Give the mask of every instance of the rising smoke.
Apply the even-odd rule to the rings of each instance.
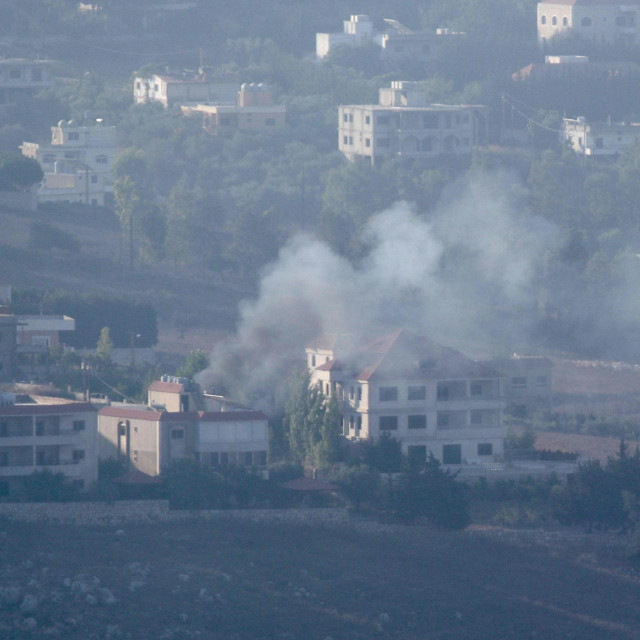
[[[266,409],[272,409],[280,383],[288,377],[293,365],[304,357],[304,345],[323,332],[378,333],[404,326],[446,345],[464,348],[494,340],[509,344],[526,338],[531,309],[536,306],[534,281],[546,248],[554,239],[557,231],[551,224],[524,211],[521,202],[522,188],[515,177],[504,173],[490,178],[483,176],[455,185],[445,194],[436,212],[426,220],[405,202],[396,203],[392,208],[372,216],[363,231],[368,253],[357,265],[336,254],[325,242],[308,235],[294,236],[282,250],[276,263],[267,268],[261,280],[258,297],[241,305],[238,334],[213,349],[210,368],[199,376],[199,381]]]

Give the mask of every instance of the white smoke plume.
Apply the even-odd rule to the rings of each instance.
[[[376,333],[404,326],[451,346],[464,347],[487,339],[487,326],[499,333],[505,329],[503,320],[515,310],[536,304],[532,285],[544,250],[556,232],[552,225],[520,210],[517,178],[504,174],[490,178],[477,178],[446,193],[435,214],[426,220],[404,201],[370,218],[362,235],[369,251],[356,265],[335,253],[327,244],[309,235],[297,235],[282,249],[276,263],[268,267],[261,280],[258,297],[241,305],[238,333],[212,350],[210,368],[199,376],[200,383],[218,388],[267,410],[272,408],[281,382],[288,377],[293,364],[304,357],[304,345],[323,332]]]

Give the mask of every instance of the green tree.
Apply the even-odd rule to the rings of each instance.
[[[375,505],[378,492],[380,488],[380,476],[378,472],[365,465],[357,465],[359,466],[345,467],[331,480],[337,484],[353,508],[359,510],[363,503],[368,503],[371,507]]]
[[[321,439],[317,445],[316,459],[318,466],[323,467],[340,460],[342,453],[343,444],[342,433],[342,416],[340,412],[338,402],[334,393],[325,403],[320,434]]]
[[[105,361],[109,361],[114,346],[110,336],[110,328],[106,326],[101,329],[100,336],[96,348],[96,354],[101,360]]]
[[[177,371],[177,375],[181,377],[192,378],[198,373],[206,369],[209,365],[209,356],[204,351],[197,349],[189,352],[185,362]]]
[[[27,191],[34,185],[42,181],[43,177],[43,173],[39,163],[34,159],[23,156],[22,154],[5,152],[0,154],[0,189],[6,190]]]

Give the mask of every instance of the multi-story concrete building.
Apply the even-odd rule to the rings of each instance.
[[[541,411],[547,412],[551,410],[552,396],[552,362],[547,357],[514,355],[509,358],[501,358],[490,360],[486,364],[494,368],[506,377],[503,387],[507,404],[507,410],[512,416],[523,417]]]
[[[41,164],[44,174],[44,180],[38,192],[38,202],[77,202],[103,206],[113,204],[113,183],[111,169],[117,153],[116,127],[103,125],[91,126],[77,126],[72,122],[60,121],[57,126],[51,128],[51,143],[47,145],[25,141],[21,147],[23,155],[36,159]]]
[[[627,0],[620,2],[609,0],[552,0],[539,2],[537,8],[537,20],[538,40],[543,45],[553,37],[567,35],[578,35],[585,39],[598,43],[635,45],[638,41],[640,0]]]
[[[344,105],[339,107],[339,149],[350,160],[360,157],[368,158],[374,164],[379,159],[395,155],[410,158],[432,158],[442,154],[471,154],[474,146],[486,143],[488,108],[480,105],[445,105],[429,103],[423,86],[420,82],[393,81],[390,88],[379,89],[379,105]]]
[[[402,449],[411,459],[424,461],[429,453],[445,464],[457,464],[490,462],[502,456],[505,431],[502,418],[505,405],[502,374],[486,364],[473,361],[456,350],[440,346],[428,339],[405,330],[399,330],[364,343],[354,336],[324,336],[306,349],[312,384],[318,384],[325,395],[337,395],[343,415],[343,433],[348,438],[375,441],[386,433],[400,441]]]
[[[640,123],[625,123],[605,122],[589,123],[583,116],[576,119],[564,118],[560,136],[561,142],[566,143],[577,153],[586,157],[615,157],[632,145],[640,135]]]
[[[145,474],[155,476],[166,470],[175,461],[187,458],[199,460],[202,464],[213,467],[235,465],[260,468],[266,467],[268,445],[267,418],[263,413],[248,409],[215,403],[217,410],[206,411],[207,402],[197,386],[186,379],[165,377],[149,386],[148,405],[112,405],[101,410],[99,414],[99,454],[101,459],[122,457],[129,460],[132,467]]]
[[[195,105],[200,103],[235,104],[238,83],[222,82],[208,78],[205,73],[197,74],[184,72],[169,74],[154,74],[147,77],[138,76],[134,78],[133,93],[135,103],[159,102],[166,108],[189,104]]]
[[[272,91],[268,86],[262,83],[244,83],[238,91],[235,105],[208,105],[200,104],[191,107],[187,106],[182,107],[183,114],[191,116],[201,116],[203,120],[203,128],[212,135],[239,130],[259,132],[268,132],[285,128],[286,114],[286,106],[274,104]]]
[[[0,59],[0,108],[4,105],[29,97],[42,90],[52,87],[55,81],[52,71],[52,62],[41,60],[15,59]]]
[[[10,495],[19,490],[25,477],[37,470],[48,470],[55,473],[63,473],[77,488],[89,488],[97,479],[98,472],[97,455],[97,422],[95,409],[89,404],[44,397],[32,396],[29,403],[17,403],[14,398],[9,402],[0,404],[0,495]]]
[[[16,370],[17,342],[17,320],[15,316],[10,314],[0,314],[0,381],[8,381],[12,380]]]
[[[334,48],[338,46],[355,47],[370,44],[380,47],[380,58],[395,61],[410,59],[416,61],[424,61],[442,58],[446,44],[466,35],[444,28],[440,28],[433,32],[411,30],[395,20],[385,19],[385,31],[377,32],[369,16],[360,14],[350,16],[349,20],[343,21],[343,32],[331,33],[316,33],[316,58],[322,59],[329,55]]]
[[[512,74],[512,81],[517,82],[542,82],[550,80],[574,80],[579,78],[592,79],[602,79],[619,78],[640,75],[640,64],[633,62],[622,61],[602,62],[591,62],[587,56],[577,55],[547,55],[544,63],[532,63]]]

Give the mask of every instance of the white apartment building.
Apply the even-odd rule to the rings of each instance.
[[[134,469],[151,476],[157,476],[178,460],[187,458],[199,460],[201,464],[213,467],[236,465],[259,468],[266,467],[268,446],[267,417],[261,412],[214,400],[209,411],[206,396],[202,395],[198,387],[185,378],[164,377],[149,387],[147,405],[112,405],[101,410],[98,417],[99,438],[99,459],[127,458]]]
[[[222,82],[210,79],[204,74],[183,73],[177,74],[154,74],[148,77],[138,76],[134,78],[133,90],[134,102],[140,104],[151,102],[160,102],[166,109],[188,104],[192,105],[212,103],[234,105],[239,84],[231,82]]]
[[[97,414],[91,404],[31,395],[31,402],[21,403],[15,401],[15,397],[9,402],[0,404],[0,495],[11,495],[19,490],[25,477],[37,470],[48,470],[54,473],[62,473],[78,488],[89,488],[98,478],[97,448]]]
[[[635,142],[640,135],[640,123],[623,123],[607,122],[589,123],[583,116],[576,119],[564,118],[560,135],[561,142],[568,144],[577,153],[587,157],[616,157]]]
[[[38,202],[76,202],[104,206],[113,204],[113,181],[111,169],[118,151],[116,137],[116,127],[99,124],[94,126],[80,126],[61,120],[56,127],[51,127],[51,143],[47,145],[25,141],[21,146],[22,154],[35,159],[41,164],[44,174],[44,179],[38,191]]]
[[[381,34],[378,34],[374,29],[373,23],[368,15],[359,14],[357,15],[351,15],[349,20],[343,21],[343,32],[331,33],[316,33],[316,55],[318,59],[322,59],[328,55],[332,49],[339,45],[350,46],[360,46],[367,43],[372,43],[380,45]]]
[[[429,103],[423,86],[420,82],[393,81],[390,88],[379,89],[379,105],[340,105],[339,110],[339,150],[350,160],[360,157],[369,158],[373,165],[378,159],[395,155],[410,158],[432,158],[442,154],[471,154],[473,147],[487,142],[488,108],[480,105],[445,105]]]
[[[0,58],[0,107],[32,95],[43,89],[51,88],[54,84],[54,79],[51,61],[22,59],[18,58],[6,59]]]
[[[543,45],[553,37],[574,34],[597,43],[612,44],[616,43],[632,45],[638,42],[640,0],[626,0],[622,2],[614,2],[610,0],[553,0],[539,2],[537,6],[537,21],[538,41]]]
[[[312,383],[319,385],[325,395],[337,395],[343,416],[343,433],[347,438],[376,441],[385,433],[399,440],[404,453],[414,460],[425,460],[430,453],[444,464],[458,465],[491,462],[502,457],[505,432],[503,421],[504,400],[503,375],[491,366],[471,360],[458,351],[438,345],[426,338],[402,329],[363,343],[357,337],[332,334],[323,336],[305,350]]]

